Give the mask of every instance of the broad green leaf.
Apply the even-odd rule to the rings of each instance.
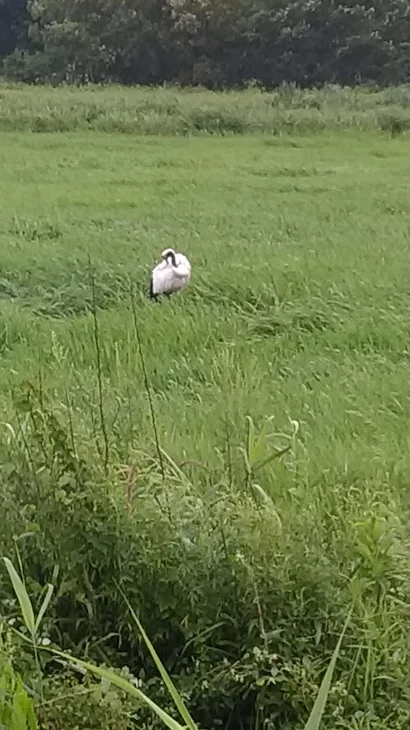
[[[265,449],[266,445],[266,437],[265,433],[266,429],[265,425],[259,435],[254,442],[251,450],[249,453],[249,459],[252,465],[256,464],[259,459],[262,455]]]
[[[0,673],[0,729],[2,726],[6,727],[8,726],[11,712],[10,700],[14,691],[15,681],[11,669],[9,660],[7,660]]]
[[[47,591],[39,611],[35,624],[35,632],[38,632],[39,628],[40,628],[41,622],[47,609],[54,591],[54,586],[48,583]]]
[[[14,671],[9,660],[2,666],[0,677],[0,728],[7,730],[37,730],[37,723],[35,715],[33,702],[27,693],[21,679]]]
[[[37,730],[38,726],[33,703],[29,697],[27,697],[28,701],[27,710],[27,718],[28,730]]]
[[[269,417],[265,422],[261,429],[254,445],[254,452],[256,449],[259,454],[261,449],[262,453],[267,444],[269,436],[273,436],[272,432],[267,434],[269,426],[271,425],[273,418]]]
[[[352,611],[351,610],[346,621],[341,634],[334,651],[329,665],[321,684],[318,694],[311,713],[304,730],[319,730],[321,720],[325,707],[332,680],[334,670],[341,646],[347,627],[350,621]]]
[[[8,730],[36,730],[37,726],[31,701],[23,687],[21,680],[19,680],[14,694],[12,710],[9,727]]]
[[[33,637],[35,633],[35,621],[33,609],[30,599],[25,586],[11,562],[8,558],[4,557],[3,559],[9,574],[17,598],[19,602],[23,619],[26,627]]]

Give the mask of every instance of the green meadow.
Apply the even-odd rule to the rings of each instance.
[[[324,730],[404,730],[410,723],[409,653],[410,381],[409,375],[410,269],[410,149],[407,135],[375,127],[265,130],[244,134],[126,134],[114,129],[49,130],[50,110],[44,103],[44,125],[4,124],[6,109],[0,110],[0,208],[0,342],[1,464],[5,521],[0,540],[2,554],[15,559],[17,543],[33,601],[45,583],[55,581],[56,589],[45,620],[45,635],[60,646],[116,667],[127,665],[161,704],[162,690],[115,585],[120,583],[202,728],[289,730],[303,727],[350,607],[353,618],[343,644],[323,725]],[[155,304],[148,299],[149,272],[166,246],[187,254],[192,264],[192,282],[182,294]],[[95,724],[73,724],[72,728],[155,727],[144,710],[131,725],[129,706],[115,709],[116,724],[95,699]],[[48,664],[44,667],[46,692],[61,694],[66,678]],[[48,705],[38,701],[44,728],[60,728]],[[36,106],[55,90],[18,90]],[[28,682],[31,664],[27,657],[17,661]],[[2,597],[11,596],[5,573],[1,578]],[[82,718],[85,711],[79,700],[69,712]],[[6,619],[17,612],[7,602],[1,610]]]

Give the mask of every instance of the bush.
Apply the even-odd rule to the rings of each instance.
[[[46,79],[50,81],[49,72],[49,61],[47,57],[44,53],[29,53],[26,51],[15,50],[12,54],[5,58],[2,65],[2,71],[6,77],[14,81],[32,84],[45,81]]]
[[[391,730],[402,728],[402,678],[408,656],[404,649],[407,624],[396,605],[393,612],[390,596],[407,592],[403,535],[388,514],[368,518],[348,546],[343,533],[338,544],[333,528],[310,524],[310,515],[291,510],[284,524],[267,499],[260,504],[245,487],[234,492],[220,484],[217,492],[197,489],[170,468],[163,483],[155,457],[141,459],[137,478],[122,479],[114,471],[106,476],[92,461],[77,456],[56,414],[31,390],[18,404],[25,426],[23,442],[15,439],[1,461],[5,517],[1,540],[2,554],[10,554],[17,539],[31,594],[36,595],[53,574],[58,588],[43,625],[43,636],[67,649],[116,666],[127,665],[165,710],[168,701],[152,662],[136,633],[118,586],[124,590],[164,662],[200,724],[208,728],[231,723],[252,729],[258,716],[268,728],[293,728],[307,715],[351,603],[350,580],[356,574],[356,615],[350,631],[351,650],[341,654],[339,677],[329,701],[329,715],[337,716],[340,726],[364,706],[371,706],[376,717],[390,712]],[[75,686],[72,709],[50,706],[42,715],[43,728],[112,727],[117,696],[108,702],[97,690],[90,693],[89,719],[95,715],[94,725],[68,724],[70,718],[83,717],[83,695]],[[372,651],[377,653],[377,674],[390,677],[379,682],[377,698],[371,689],[363,699],[363,679],[368,669],[367,651],[356,653],[370,630],[372,634]],[[2,593],[8,597],[11,616],[15,610],[8,583],[3,582]],[[379,615],[392,622],[389,635],[379,624]],[[149,721],[146,709],[137,712],[139,724]],[[380,567],[372,565],[376,555]],[[400,646],[400,657],[393,649]]]
[[[37,710],[39,730],[127,730],[130,725],[132,712],[135,708],[135,703],[131,703],[124,694],[112,686],[105,686],[103,682],[97,683],[86,676],[81,682],[65,671],[46,680],[43,688],[45,700],[41,703]]]

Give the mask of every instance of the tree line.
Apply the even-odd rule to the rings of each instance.
[[[286,82],[306,86],[328,83],[351,85],[359,83],[396,84],[410,81],[410,5],[409,0],[227,0],[0,0],[0,56],[4,75],[27,82],[46,81],[75,83],[112,81],[121,83],[153,84],[176,82],[186,85],[201,85],[216,89],[239,87],[254,83],[270,88]]]

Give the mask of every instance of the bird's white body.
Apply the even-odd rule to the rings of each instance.
[[[151,297],[155,298],[161,295],[169,295],[183,289],[189,281],[191,276],[191,266],[187,258],[182,254],[176,253],[171,249],[167,249],[161,255],[163,260],[153,269],[151,279]]]

